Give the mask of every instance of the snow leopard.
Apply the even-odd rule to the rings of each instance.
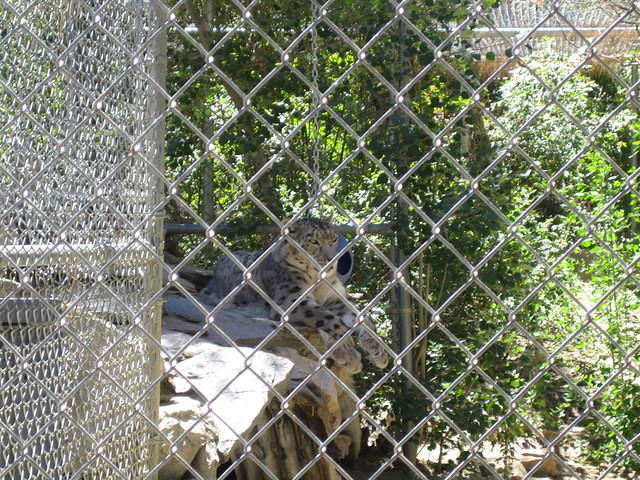
[[[338,235],[329,222],[320,218],[306,217],[291,222],[283,235],[267,248],[260,251],[240,251],[232,252],[234,259],[224,255],[216,264],[213,276],[200,294],[216,303],[238,287],[232,297],[233,303],[240,306],[260,304],[268,308],[270,319],[280,321],[282,311],[287,313],[285,320],[298,327],[310,327],[324,332],[333,343],[340,340],[340,344],[332,350],[332,357],[338,366],[353,373],[360,371],[362,367],[360,355],[354,346],[351,336],[343,339],[344,334],[353,328],[359,343],[371,362],[379,368],[384,368],[389,360],[380,340],[376,338],[374,324],[368,316],[360,315],[348,298],[346,290],[337,273],[337,261],[333,261],[327,269],[320,272],[336,255]],[[249,284],[242,281],[250,280],[272,301],[268,301]],[[238,263],[249,269],[244,274]],[[300,299],[296,306],[287,310]]]

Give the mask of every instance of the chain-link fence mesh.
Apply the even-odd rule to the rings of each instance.
[[[555,49],[567,54],[583,49],[596,39],[597,49],[601,58],[623,59],[630,52],[637,48],[637,35],[634,16],[626,17],[623,13],[629,7],[623,3],[607,2],[603,3],[590,0],[583,0],[572,2],[565,2],[559,14],[555,14],[543,4],[525,1],[517,1],[503,2],[486,14],[492,25],[475,29],[476,35],[482,40],[474,46],[475,50],[485,53],[491,51],[508,51],[515,38],[530,35],[522,52],[523,55],[538,48],[540,39],[553,39]]]
[[[640,467],[639,376],[638,209],[638,3],[590,2],[307,1],[61,0],[46,2],[0,0],[0,477],[13,479],[144,478],[180,479],[527,478],[543,475],[581,480],[636,478]],[[306,238],[295,236],[304,225],[325,225],[309,218],[328,217],[339,236],[324,264]],[[302,248],[289,271],[283,264],[290,244]],[[234,257],[238,249],[258,252]],[[165,215],[166,243],[160,228]]]
[[[145,42],[152,17],[145,2],[3,2],[0,6],[0,125],[0,211],[0,372],[0,477],[9,479],[140,478],[151,469],[153,424],[157,410],[153,383],[156,346],[154,337],[156,283],[152,278],[156,237],[152,207],[154,182],[149,164],[134,151],[147,116],[149,84],[135,63],[145,63]]]

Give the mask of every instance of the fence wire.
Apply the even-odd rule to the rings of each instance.
[[[637,131],[637,63],[626,77],[609,55],[619,34],[626,45],[615,61],[637,62],[639,5],[612,1],[604,24],[577,25],[574,14],[587,8],[579,2],[536,2],[535,19],[508,32],[509,1],[492,11],[490,2],[463,2],[441,23],[430,1],[352,2],[352,12],[338,1],[296,3],[133,0],[59,0],[47,2],[0,0],[0,477],[11,479],[349,479],[366,477],[344,461],[350,454],[357,468],[362,429],[385,446],[365,475],[372,480],[401,470],[405,478],[510,478],[511,449],[503,434],[516,424],[537,448],[533,463],[517,479],[545,474],[577,479],[635,478],[640,460],[639,431],[630,430],[601,398],[624,377],[637,387],[639,345],[624,340],[601,313],[624,288],[637,292],[638,250],[621,250],[601,223],[638,194]],[[290,229],[308,212],[328,212],[341,220],[347,251],[357,252],[370,267],[354,267],[353,285],[366,295],[355,304],[319,274],[291,305],[283,306],[251,275],[280,248]],[[292,325],[288,317],[321,285],[356,311],[344,335],[336,341]],[[623,93],[595,123],[565,104],[567,84],[595,65]],[[518,67],[537,80],[543,101],[513,128],[491,105],[496,86]],[[540,45],[536,38],[551,27],[568,30],[578,61],[552,85],[530,59]],[[527,145],[527,136],[549,121],[549,112],[558,112],[577,137],[576,146],[551,169]],[[581,263],[585,241],[610,260],[610,278],[597,298],[586,298],[562,275],[570,261]],[[534,298],[550,289],[569,302],[573,312],[563,337],[550,339],[528,321]],[[531,190],[528,202],[507,213],[490,187],[504,164],[522,166],[545,187]],[[573,410],[551,435],[529,405],[531,395],[552,378],[573,398]],[[595,336],[610,350],[609,371],[595,386],[579,382],[567,364],[587,335]],[[567,244],[540,249],[528,226],[551,199],[574,219]],[[563,449],[588,420],[598,425],[619,449],[598,465],[566,456]],[[579,203],[594,184],[571,190],[564,180],[596,154],[611,177],[608,198],[591,212]],[[366,364],[359,378],[337,364],[342,351],[355,353],[354,338],[373,338],[391,360],[383,369]],[[242,284],[214,301],[202,294],[212,258],[227,256],[242,273]],[[531,366],[521,378],[487,367],[486,357],[509,342],[514,350],[531,349]],[[516,248],[532,265],[525,291],[507,294],[498,288],[514,274],[499,266],[507,249]],[[467,338],[450,315],[488,307],[502,320],[478,329],[478,338]],[[473,250],[453,234],[456,222],[475,213],[496,219],[491,228],[468,233],[482,237]],[[434,120],[421,111],[426,81],[435,98],[455,83],[462,93],[452,110],[433,108]],[[451,179],[451,189],[433,209],[408,185],[436,183],[437,174]],[[605,145],[612,125],[624,121],[628,129],[624,166]],[[422,260],[435,252],[448,258],[446,270],[437,272],[438,294],[418,280],[432,277]],[[490,153],[473,153],[479,125],[472,118],[481,118],[499,138]],[[256,233],[277,237],[245,266],[231,252],[256,244]],[[232,303],[242,286],[254,289],[261,304],[250,312]],[[354,85],[358,77],[385,93],[373,105]],[[340,185],[361,176],[363,212],[354,211],[355,194]],[[479,52],[493,65],[478,73],[459,69]],[[442,370],[438,382],[428,377],[454,351],[460,365]],[[329,419],[317,410],[330,396],[340,414]],[[413,151],[403,148],[409,129],[421,142]],[[242,398],[250,388],[261,392],[262,405]],[[190,226],[169,226],[165,253],[161,219]],[[394,151],[381,148],[382,131],[389,132]],[[443,286],[454,268],[461,280],[449,289]],[[497,460],[486,453],[488,445],[502,444]],[[383,198],[367,199],[380,183],[386,190]],[[328,273],[341,259],[337,256],[319,271]],[[553,399],[538,408],[554,409],[563,399]],[[230,323],[259,329],[246,335]],[[269,222],[256,228],[247,218]],[[492,419],[474,424],[473,415]],[[418,449],[430,451],[420,463]],[[449,438],[432,440],[444,430]]]
[[[148,82],[136,67],[134,57],[146,63],[144,42],[151,19],[146,2],[1,2],[0,7],[0,183],[0,279],[0,477],[9,479],[140,478],[151,469],[156,409],[153,382],[153,360],[157,348],[152,334],[157,315],[153,313],[156,284],[149,275],[154,265],[155,237],[151,190],[154,181],[148,163],[132,149],[145,122]]]

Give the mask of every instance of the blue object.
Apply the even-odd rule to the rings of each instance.
[[[353,256],[350,250],[346,250],[344,249],[348,246],[348,242],[344,236],[338,233],[338,244],[336,254],[340,254],[341,251],[345,250],[345,253],[341,254],[339,259],[337,263],[337,273],[339,277],[343,284],[346,284],[351,274],[353,267]]]

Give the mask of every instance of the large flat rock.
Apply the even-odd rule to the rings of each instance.
[[[218,442],[218,432],[215,423],[205,415],[203,419],[204,410],[201,402],[188,396],[181,396],[177,395],[160,407],[160,419],[159,428],[170,443],[162,442],[160,446],[160,457],[170,456],[168,460],[160,470],[158,476],[158,480],[174,480],[182,478],[187,470],[186,464],[190,464],[196,472],[205,478],[215,478],[219,460],[216,446]],[[176,455],[169,455],[170,449]]]
[[[292,361],[282,357],[244,347],[224,347],[214,343],[208,338],[194,338],[189,334],[163,329],[162,344],[169,377],[168,381],[171,392],[163,392],[165,397],[172,394],[190,395],[199,400],[207,413],[219,429],[218,449],[222,462],[228,458],[235,447],[241,444],[240,439],[254,428],[264,409],[276,392],[284,394],[294,366]]]
[[[183,297],[171,295],[165,298],[163,324],[167,328],[181,332],[194,334],[201,330],[213,342],[223,346],[252,346],[256,345],[276,329],[276,323],[266,318],[264,311],[256,311],[244,312],[237,309],[225,308],[215,312],[213,323],[207,323],[205,313],[213,310],[214,306],[201,302],[202,298],[194,297],[196,301]]]
[[[214,321],[209,324],[206,320],[206,313],[211,311],[216,307],[201,302],[202,298],[196,296],[193,300],[175,295],[170,295],[165,298],[163,324],[164,329],[195,335],[200,333],[199,337],[222,346],[255,346],[261,343],[265,338],[269,337],[269,341],[263,345],[265,349],[271,350],[278,347],[288,347],[307,352],[309,344],[317,352],[324,352],[327,348],[327,340],[316,328],[308,328],[278,327],[278,323],[267,318],[264,309],[254,308],[224,307],[214,314]],[[301,342],[300,337],[305,337],[307,344]]]

